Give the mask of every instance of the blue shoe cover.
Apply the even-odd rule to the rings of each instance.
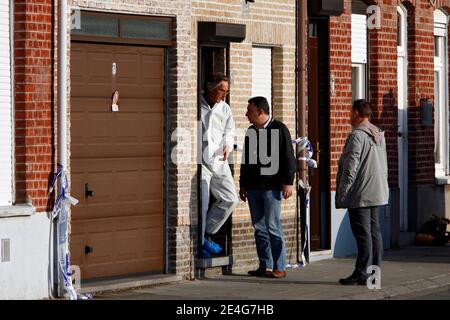
[[[214,254],[218,254],[224,250],[216,243],[212,241],[207,241],[206,239],[203,246],[203,250],[204,250],[210,253]]]

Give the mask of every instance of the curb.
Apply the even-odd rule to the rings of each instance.
[[[405,299],[409,296],[417,296],[418,293],[431,293],[435,291],[439,291],[442,289],[450,288],[450,273],[440,275],[429,278],[417,280],[409,282],[399,285],[389,286],[385,288],[378,290],[374,290],[370,292],[361,294],[354,295],[342,298],[342,299],[357,300],[380,300],[385,299],[400,298],[404,297]]]

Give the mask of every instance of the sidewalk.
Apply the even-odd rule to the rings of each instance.
[[[280,300],[292,299],[297,300],[326,300],[343,299],[347,300],[374,299],[406,299],[412,297],[450,288],[450,244],[444,247],[417,247],[413,246],[400,249],[385,250],[385,256],[381,278],[381,290],[370,290],[364,286],[343,286],[338,283],[338,279],[350,275],[354,266],[355,258],[335,259],[329,259],[311,263],[304,268],[288,269],[288,276],[283,279],[274,279],[250,277],[245,274],[224,275],[200,280],[182,282],[128,291],[106,293],[95,295],[94,299],[170,300],[174,299],[187,300],[231,299]]]

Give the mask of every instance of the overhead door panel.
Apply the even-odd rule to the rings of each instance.
[[[72,263],[80,265],[83,278],[99,277],[142,272],[161,272],[163,268],[163,141],[164,49],[129,46],[73,43],[72,56],[71,139],[71,168],[72,192],[81,202],[73,208],[71,241]],[[111,96],[116,89],[119,93],[118,112],[113,112],[111,106]]]

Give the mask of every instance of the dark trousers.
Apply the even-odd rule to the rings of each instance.
[[[369,265],[374,265],[381,266],[383,249],[383,244],[380,230],[379,219],[379,207],[370,207],[366,208],[349,209],[349,214],[352,231],[357,243],[358,253],[355,268],[355,275],[367,277],[366,270]],[[372,260],[370,264],[368,263]]]

